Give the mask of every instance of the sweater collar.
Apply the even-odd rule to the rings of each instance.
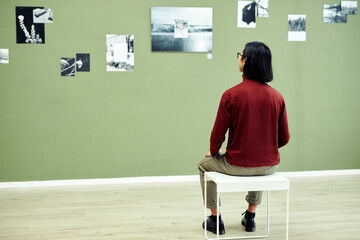
[[[249,79],[245,77],[245,74],[242,75],[243,81],[244,82],[253,82],[263,84],[255,80]]]
[[[244,82],[247,81],[253,81],[245,77],[245,74],[243,74],[242,77]]]

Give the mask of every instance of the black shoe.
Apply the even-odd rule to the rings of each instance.
[[[209,231],[215,234],[217,234],[216,218],[218,217],[211,215],[210,217],[209,215],[206,221],[207,223],[207,231]],[[219,235],[221,235],[225,234],[225,230],[223,221],[221,220],[221,216],[219,216]],[[205,229],[205,220],[202,225],[203,229]]]
[[[244,227],[245,225],[245,230],[248,232],[254,232],[256,230],[255,219],[254,221],[255,215],[255,213],[247,212],[247,211],[242,214],[243,216],[244,214],[246,215],[242,218],[241,223]]]

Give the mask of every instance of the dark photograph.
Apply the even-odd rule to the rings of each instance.
[[[76,71],[79,72],[90,72],[90,54],[76,54]]]
[[[75,76],[75,59],[73,58],[61,58],[61,76]]]
[[[34,23],[33,18],[33,10],[38,9],[43,9],[43,7],[16,7],[16,23],[17,43],[20,44],[44,44],[45,42],[45,30],[44,23]]]
[[[162,51],[185,52],[212,52],[212,8],[200,8],[178,7],[151,7],[151,37],[152,51]]]
[[[238,16],[237,27],[240,28],[256,28],[256,17],[257,7],[257,3],[252,1],[238,1]]]

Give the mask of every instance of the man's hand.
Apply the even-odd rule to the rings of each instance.
[[[205,153],[205,157],[213,157],[211,154],[210,150],[206,155]],[[220,148],[219,153],[221,156],[223,153]]]

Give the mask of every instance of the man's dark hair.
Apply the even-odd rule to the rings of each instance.
[[[244,74],[247,79],[255,80],[262,83],[267,83],[272,81],[273,79],[272,62],[271,64],[272,59],[271,52],[269,48],[263,43],[259,42],[250,42],[245,45],[243,52],[242,60],[243,59],[247,58],[244,67],[244,71],[243,69]]]

